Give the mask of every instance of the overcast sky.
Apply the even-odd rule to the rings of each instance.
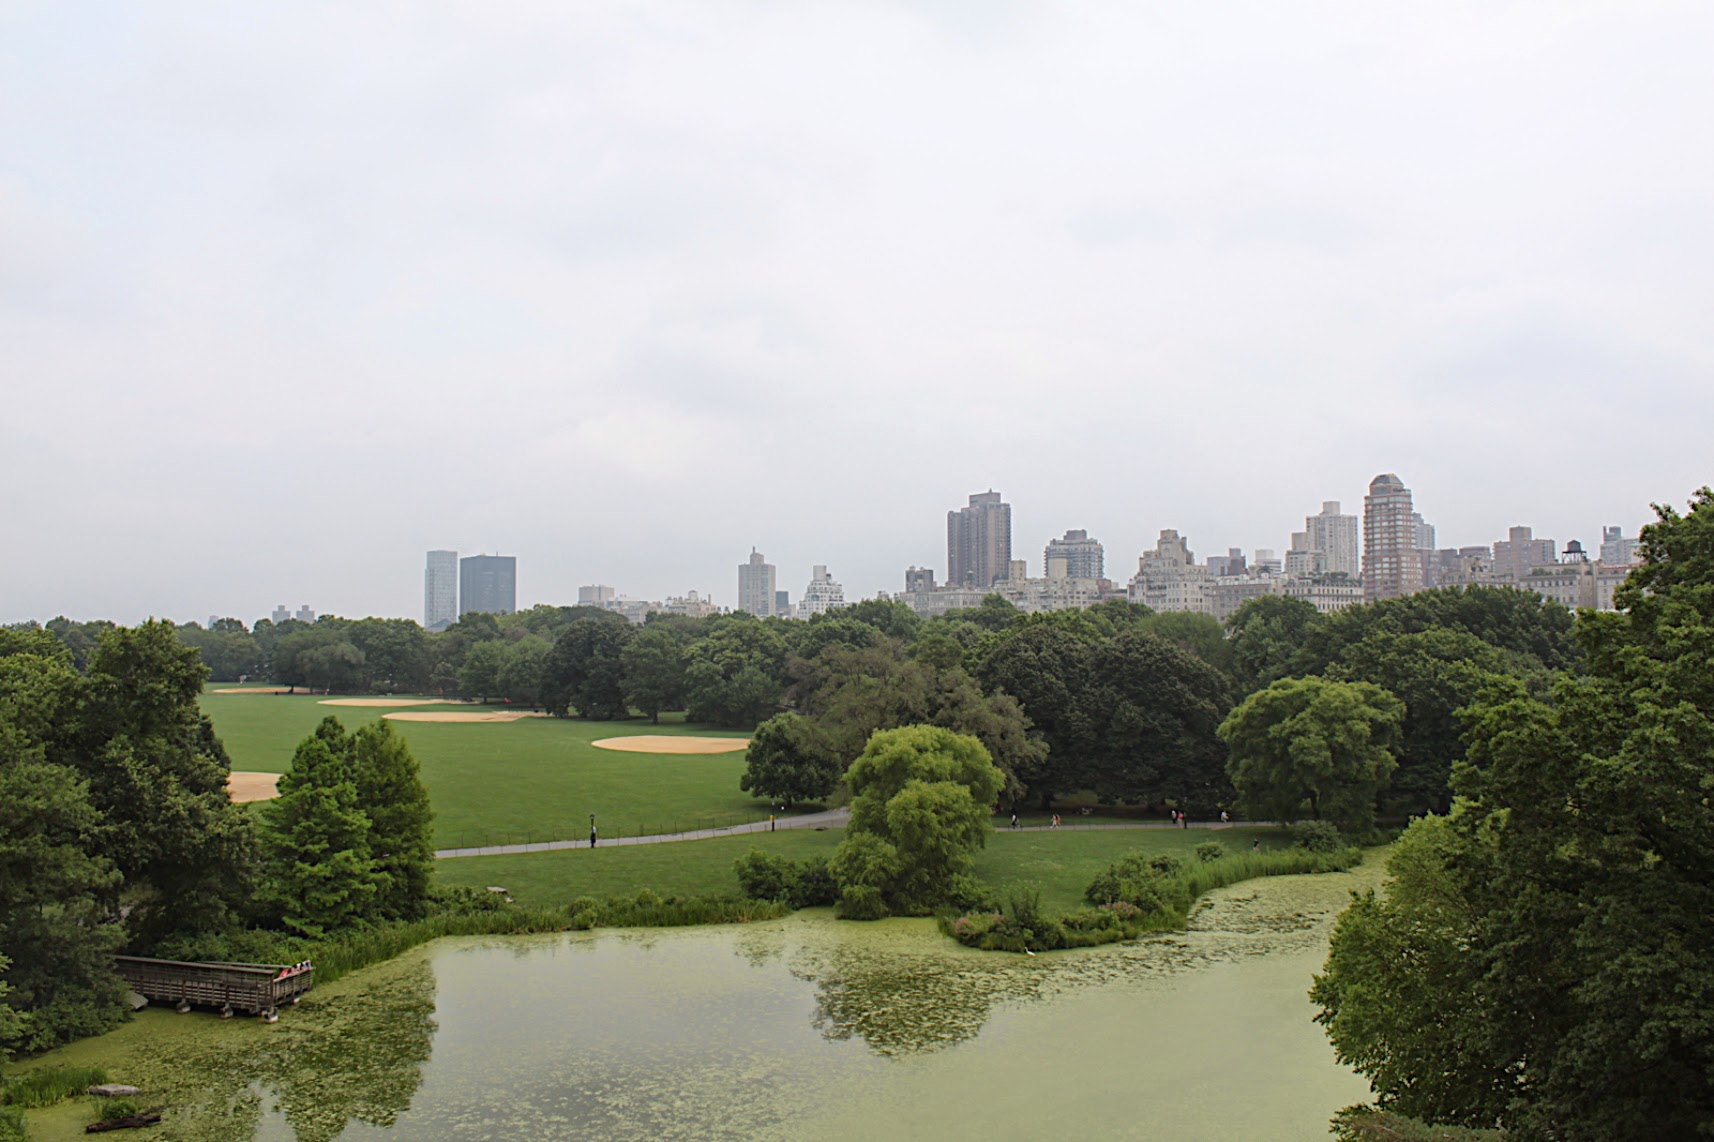
[[[899,589],[907,563],[945,569],[945,512],[991,486],[1013,504],[1014,552],[1038,574],[1045,540],[1080,527],[1106,543],[1108,574],[1123,581],[1163,527],[1186,533],[1199,558],[1233,546],[1281,548],[1325,498],[1356,512],[1374,474],[1398,472],[1445,546],[1490,542],[1515,523],[1593,547],[1604,523],[1637,530],[1654,500],[1682,504],[1714,472],[1714,7],[1706,3],[996,3],[503,3],[0,4],[0,619],[262,616],[281,602],[329,613],[421,616],[424,551],[515,554],[521,604],[570,601],[590,582],[649,599],[696,589],[733,605],[737,564],[758,546],[795,600],[819,562],[855,597]]]

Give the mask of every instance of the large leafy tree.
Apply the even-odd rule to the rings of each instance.
[[[671,628],[657,625],[643,628],[620,652],[620,662],[625,701],[658,723],[661,711],[684,708],[686,697],[685,660],[685,639]]]
[[[758,797],[778,800],[789,806],[802,801],[822,801],[835,790],[844,771],[844,765],[819,727],[811,719],[788,713],[775,716],[759,726],[752,738],[746,754],[746,769],[740,780],[740,789]]]
[[[1470,712],[1469,759],[1453,776],[1460,795],[1422,892],[1445,921],[1441,977],[1459,985],[1487,1017],[1463,1029],[1463,1057],[1434,1053],[1434,1026],[1387,1020],[1386,1011],[1412,1003],[1404,981],[1381,964],[1417,955],[1424,928],[1386,899],[1366,903],[1337,933],[1317,998],[1337,1050],[1369,1076],[1380,1100],[1443,1121],[1503,1126],[1518,1139],[1646,1139],[1700,1136],[1714,1120],[1714,1042],[1707,1013],[1714,1008],[1714,810],[1709,793],[1714,764],[1714,493],[1704,487],[1684,516],[1665,506],[1641,537],[1642,564],[1616,596],[1620,612],[1579,617],[1575,634],[1587,653],[1587,675],[1562,674],[1547,702],[1510,687],[1489,695]]]
[[[1320,620],[1320,614],[1312,604],[1298,599],[1271,595],[1245,601],[1227,620],[1231,674],[1237,695],[1246,696],[1284,677],[1313,672],[1302,668],[1300,660],[1307,630]]]
[[[564,717],[573,708],[581,718],[600,720],[622,719],[630,715],[625,692],[622,655],[637,629],[622,616],[611,612],[594,612],[575,619],[563,628],[541,666],[542,698],[550,713]]]
[[[1347,832],[1357,832],[1373,825],[1376,795],[1391,776],[1404,707],[1395,696],[1373,684],[1340,682],[1313,677],[1280,680],[1244,700],[1219,727],[1218,736],[1230,748],[1229,774],[1247,812],[1259,818],[1294,820],[1305,817],[1331,821]]]
[[[751,728],[778,709],[784,685],[783,673],[787,650],[783,637],[776,628],[742,612],[712,621],[707,634],[689,647],[686,658],[687,713],[689,720],[737,728]]]
[[[1054,796],[1093,787],[1097,782],[1092,767],[1096,759],[1095,738],[1101,718],[1093,707],[1095,661],[1101,642],[1093,626],[1034,616],[1004,634],[988,650],[980,667],[982,683],[992,691],[1002,691],[1017,699],[1047,751],[1045,760],[1028,775],[1029,792],[1047,806]]]
[[[921,915],[967,890],[975,850],[983,846],[990,827],[991,808],[1006,780],[978,739],[933,726],[911,726],[876,733],[846,775],[852,794],[852,815],[847,835],[829,865],[842,890],[842,911],[854,917],[871,917],[888,911]]]

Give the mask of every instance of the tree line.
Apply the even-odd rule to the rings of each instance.
[[[182,959],[264,960],[290,939],[422,914],[430,893],[429,805],[414,759],[386,722],[348,734],[331,718],[299,748],[278,800],[256,809],[229,801],[227,754],[197,705],[208,671],[167,622],[150,622],[134,628],[102,627],[80,655],[55,630],[0,628],[0,1053],[34,1051],[104,1030],[121,1017],[124,990],[108,959],[115,951]]]

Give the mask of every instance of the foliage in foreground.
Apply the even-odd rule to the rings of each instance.
[[[1335,1115],[1330,1124],[1334,1138],[1341,1142],[1503,1142],[1507,1135],[1502,1131],[1457,1126],[1429,1125],[1416,1119],[1366,1106],[1347,1107]]]
[[[1587,674],[1562,674],[1546,702],[1516,687],[1496,687],[1467,714],[1470,761],[1453,772],[1459,799],[1450,815],[1413,824],[1389,860],[1387,893],[1356,898],[1337,925],[1324,972],[1311,993],[1340,1059],[1368,1076],[1381,1108],[1442,1124],[1505,1129],[1512,1139],[1603,1142],[1705,1136],[1714,1120],[1714,885],[1714,805],[1709,795],[1714,763],[1714,491],[1703,488],[1685,517],[1664,506],[1642,536],[1642,564],[1615,596],[1618,614],[1579,614],[1574,633],[1587,652]]]
[[[1136,853],[1123,857],[1094,879],[1085,895],[1091,906],[1054,919],[1041,914],[1038,892],[1026,886],[1012,888],[1003,907],[969,912],[955,918],[942,917],[941,931],[965,945],[982,949],[1021,952],[1093,946],[1135,938],[1145,932],[1181,929],[1187,921],[1194,901],[1213,889],[1257,877],[1342,871],[1361,861],[1361,851],[1353,847],[1325,853],[1296,848],[1288,850],[1217,857],[1188,864],[1172,855]]]

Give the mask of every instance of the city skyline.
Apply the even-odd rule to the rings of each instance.
[[[424,550],[515,552],[522,606],[600,582],[648,599],[698,590],[732,606],[733,566],[755,544],[795,595],[822,563],[854,598],[897,589],[910,563],[946,574],[944,512],[991,486],[1013,503],[1012,554],[1030,559],[1068,529],[1100,537],[1113,576],[1171,527],[1200,551],[1284,551],[1325,499],[1355,511],[1375,473],[1398,472],[1444,548],[1503,540],[1514,525],[1595,551],[1605,524],[1634,534],[1655,501],[1679,505],[1713,477],[1705,434],[1713,420],[1714,152],[1699,144],[1714,8],[1673,0],[1648,7],[1451,4],[1383,11],[1349,0],[1306,11],[1252,1],[1166,10],[1124,5],[685,5],[303,10],[262,2],[222,16],[171,1],[110,15],[99,37],[76,7],[30,4],[8,11],[0,41],[0,486],[15,490],[0,506],[0,619],[259,616],[284,599],[328,613],[420,615]]]

